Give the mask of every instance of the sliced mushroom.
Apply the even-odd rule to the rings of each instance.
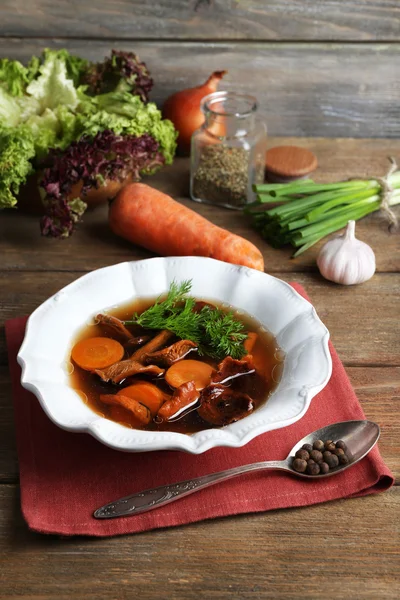
[[[217,372],[212,377],[211,383],[226,383],[232,379],[245,375],[251,374],[255,372],[255,368],[253,363],[253,359],[251,355],[247,355],[241,360],[234,359],[230,356],[228,356],[219,363]]]
[[[151,352],[143,356],[143,362],[148,363],[161,365],[166,367],[171,365],[175,362],[182,359],[193,350],[197,349],[197,345],[193,342],[189,340],[181,340],[161,350],[155,352]]]
[[[143,346],[134,352],[134,353],[131,357],[134,361],[142,362],[145,355],[160,349],[166,345],[170,339],[174,336],[173,332],[166,330],[162,330]]]
[[[106,382],[110,381],[116,384],[129,377],[139,374],[148,374],[158,376],[162,375],[165,371],[165,370],[155,365],[144,366],[143,364],[131,359],[127,359],[116,363],[104,369],[97,369],[93,372],[98,375],[102,380]]]
[[[112,330],[116,334],[124,341],[128,341],[132,339],[133,335],[125,326],[123,322],[119,319],[113,316],[106,314],[98,314],[95,320],[97,324],[104,326]]]
[[[235,391],[220,384],[212,384],[203,390],[200,399],[201,405],[198,410],[199,416],[205,421],[216,426],[224,426],[237,421],[250,414],[254,409],[254,404],[252,398],[246,394],[241,392]]]
[[[100,400],[106,404],[114,406],[120,406],[127,410],[135,416],[142,424],[147,425],[151,420],[151,412],[147,407],[136,400],[127,396],[123,396],[122,394],[100,394]]]
[[[180,387],[175,390],[173,396],[162,405],[158,412],[157,416],[158,420],[169,421],[185,415],[187,409],[197,403],[200,393],[197,389],[194,382],[190,381],[181,385]]]
[[[126,342],[124,343],[124,347],[128,352],[136,349],[146,343],[151,339],[149,335],[142,335],[144,336],[139,336],[133,337]]]

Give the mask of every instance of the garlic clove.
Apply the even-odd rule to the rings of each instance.
[[[373,276],[376,268],[375,255],[371,247],[367,244],[355,238],[355,221],[349,221],[345,233],[330,240],[322,247],[317,259],[317,264],[321,274],[325,278],[336,283],[344,285],[353,285],[365,282]]]

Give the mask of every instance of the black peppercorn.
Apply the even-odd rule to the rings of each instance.
[[[307,473],[311,475],[318,475],[320,472],[320,467],[318,464],[314,463],[312,464],[308,463],[307,468]]]
[[[310,453],[313,450],[313,446],[310,444],[305,444],[302,446],[302,450],[303,449]]]
[[[338,456],[345,454],[344,450],[340,448],[336,448],[332,450],[332,454],[334,454]]]
[[[323,457],[322,453],[318,450],[315,450],[314,448],[310,454],[310,458],[317,462],[317,463],[323,459]]]
[[[300,473],[306,473],[312,475],[323,475],[328,474],[331,469],[335,469],[339,465],[346,465],[350,463],[350,459],[346,453],[346,444],[341,440],[335,443],[331,440],[315,440],[313,444],[303,444],[302,448],[298,450],[293,458],[292,466],[294,470]]]
[[[326,462],[323,462],[319,463],[319,465],[321,474],[325,474],[329,472],[329,466]]]
[[[308,466],[306,461],[299,458],[295,458],[292,464],[293,469],[298,472],[303,473],[305,472]]]
[[[306,461],[310,458],[309,452],[303,449],[301,449],[296,452],[295,457]]]
[[[324,442],[321,440],[316,440],[313,444],[313,449],[320,451],[322,451],[324,448]]]
[[[339,458],[335,455],[334,454],[330,454],[330,456],[324,457],[326,462],[330,468],[334,468],[338,466],[339,462]]]

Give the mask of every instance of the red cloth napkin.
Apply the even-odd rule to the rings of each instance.
[[[17,318],[6,322],[6,328],[10,368],[12,379],[20,475],[22,513],[29,527],[37,532],[68,535],[110,536],[138,532],[161,527],[174,526],[216,517],[315,504],[339,498],[367,495],[388,489],[394,482],[393,476],[382,460],[377,447],[356,466],[337,476],[318,482],[301,480],[281,472],[260,472],[236,478],[201,491],[159,509],[135,516],[108,520],[95,520],[92,515],[95,509],[106,503],[138,491],[195,477],[256,461],[284,459],[296,441],[312,431],[334,422],[366,418],[334,348],[330,346],[333,362],[332,377],[326,388],[312,400],[310,408],[302,419],[291,426],[261,435],[242,448],[217,448],[198,456],[174,451],[139,453],[123,453],[106,447],[87,434],[71,433],[60,429],[47,418],[35,396],[20,386],[20,368],[15,359],[24,337],[26,318]],[[293,286],[306,297],[304,290],[298,285]]]

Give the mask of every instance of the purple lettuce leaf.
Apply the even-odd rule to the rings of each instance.
[[[106,58],[102,63],[92,64],[87,70],[80,82],[88,86],[88,93],[94,95],[106,93],[117,90],[121,85],[121,79],[124,84],[123,89],[131,93],[140,97],[143,102],[148,102],[150,92],[154,83],[147,68],[145,63],[140,61],[139,57],[135,53],[112,50],[111,57]]]
[[[44,197],[45,214],[41,221],[42,235],[54,237],[69,237],[86,208],[84,197],[91,189],[100,187],[107,180],[123,181],[129,174],[132,180],[139,181],[141,173],[146,173],[164,164],[165,160],[159,149],[159,145],[149,133],[138,137],[133,135],[118,135],[110,130],[104,130],[92,138],[84,136],[77,142],[73,142],[65,151],[53,150],[46,159],[46,163],[40,185],[43,189]],[[75,185],[80,187],[79,198],[70,197]]]

